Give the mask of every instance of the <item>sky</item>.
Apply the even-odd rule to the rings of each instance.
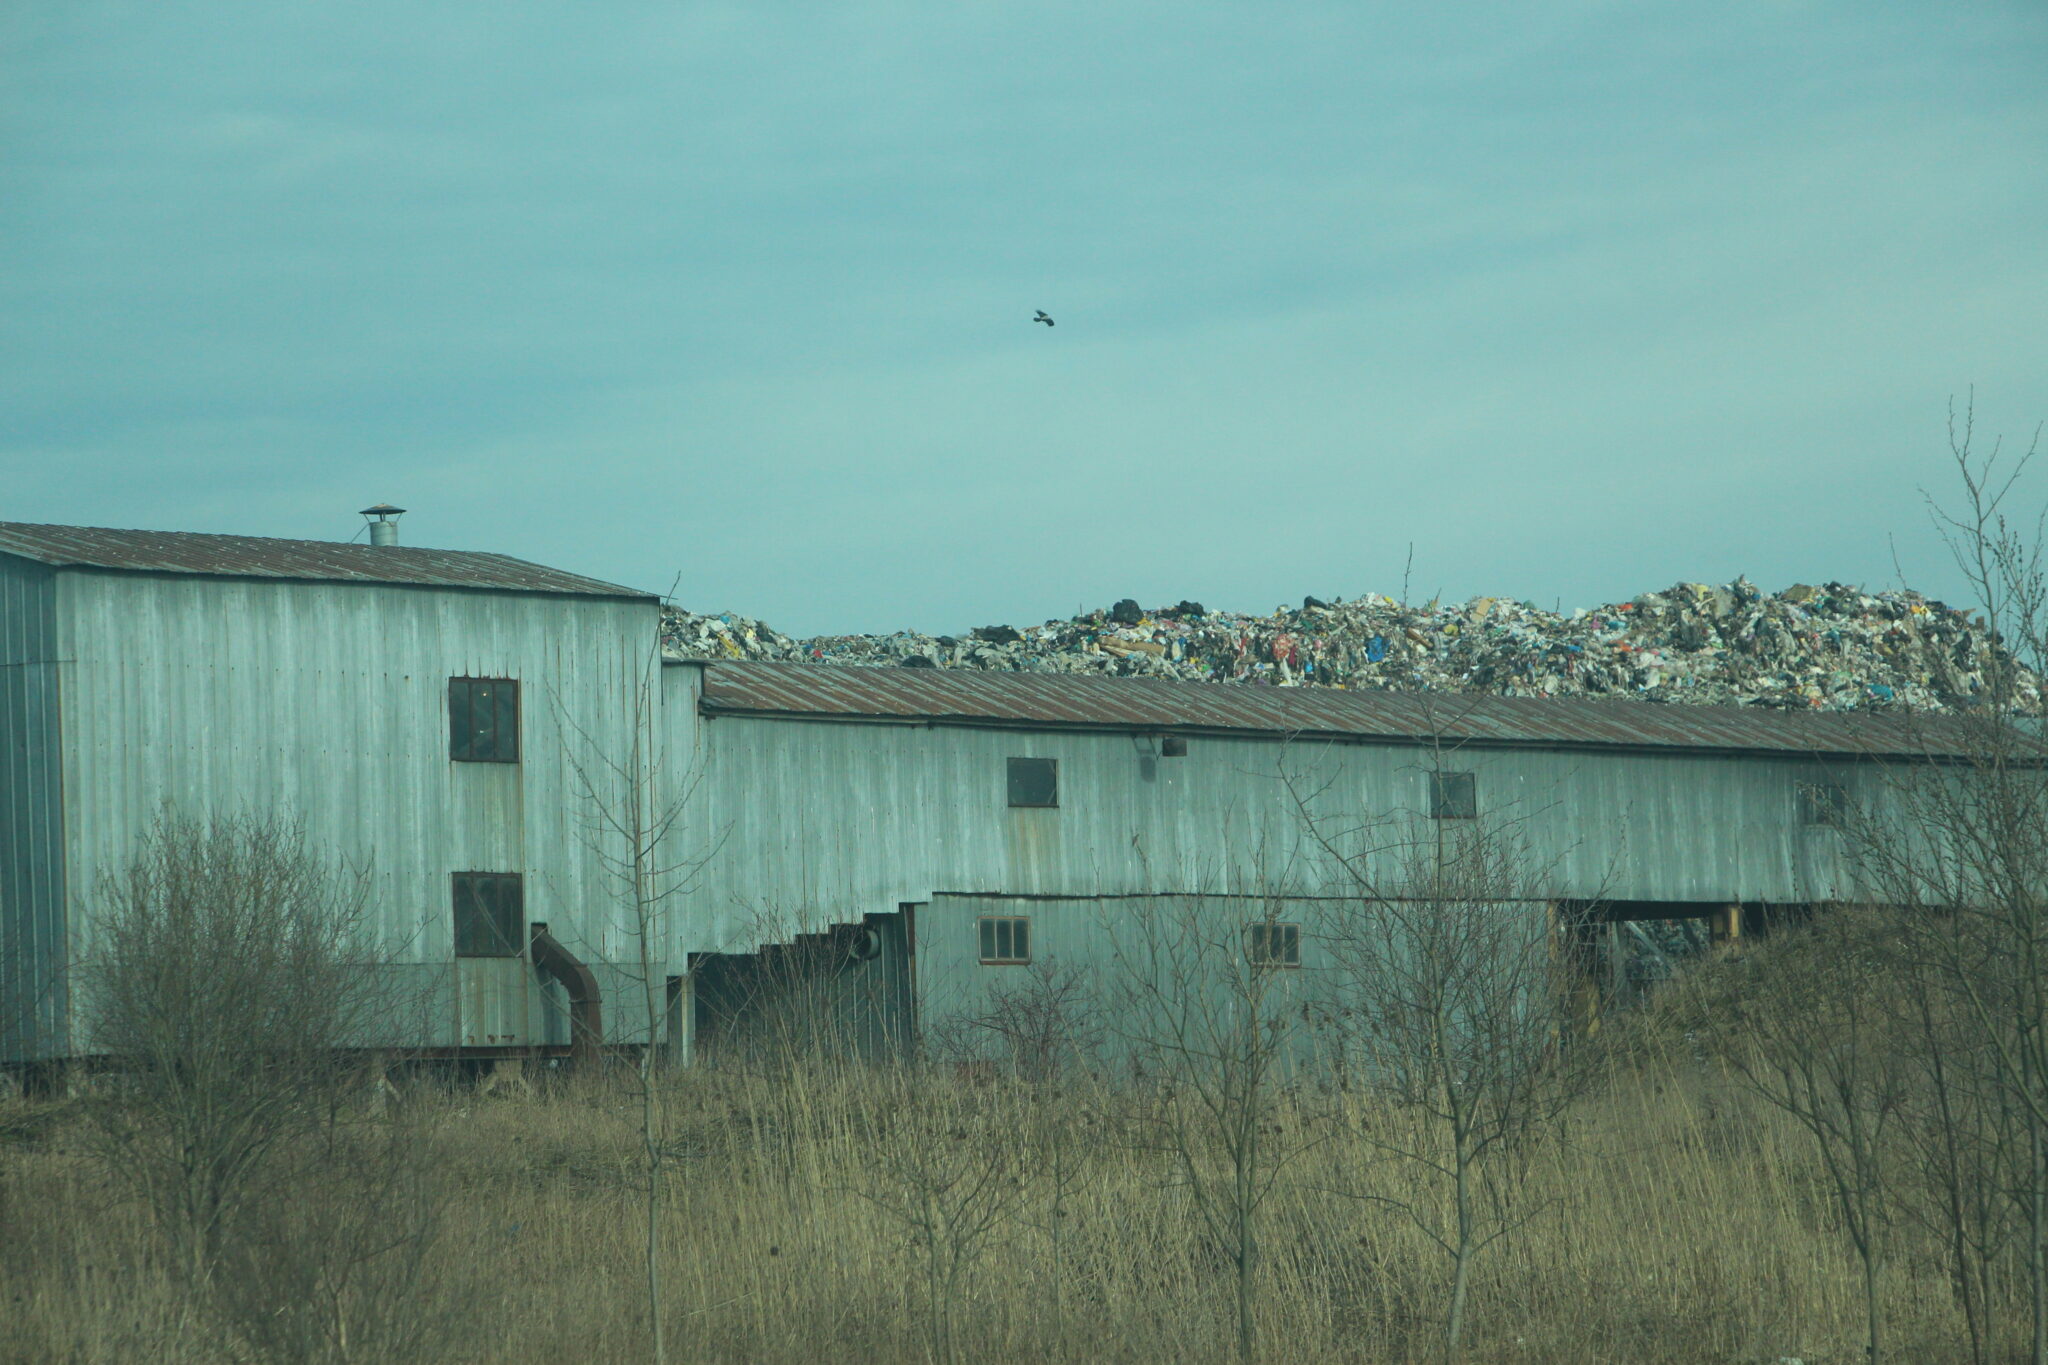
[[[794,635],[1036,622],[1128,598],[1244,610],[1371,591],[1593,605],[1688,580],[1955,587],[1922,499],[1953,500],[1948,408],[1974,397],[1978,442],[2023,451],[2048,413],[2048,12],[2037,0],[1930,3],[1161,4],[407,3],[162,5],[10,0],[0,6],[0,519],[348,540],[372,502],[401,504],[404,544],[497,551],[763,619]],[[2048,453],[2021,496],[2048,501]]]

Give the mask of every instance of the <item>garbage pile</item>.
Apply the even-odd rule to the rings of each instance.
[[[1313,597],[1263,616],[1207,611],[1196,601],[1147,610],[1128,598],[1110,608],[1036,626],[987,625],[960,636],[909,633],[791,639],[744,615],[667,612],[663,648],[672,657],[1091,674],[1296,686],[1492,693],[1509,696],[1625,696],[1652,701],[1834,710],[1861,708],[1956,709],[1983,699],[1992,644],[1972,616],[1911,591],[1868,592],[1840,584],[1798,585],[1771,595],[1742,578],[1724,586],[1684,583],[1625,602],[1561,614],[1501,597],[1410,606],[1376,593],[1325,602]],[[2021,671],[2017,684],[2022,710],[2039,712],[2041,679]]]

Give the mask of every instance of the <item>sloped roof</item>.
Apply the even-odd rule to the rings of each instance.
[[[48,565],[155,573],[412,585],[591,596],[653,599],[656,595],[494,553],[181,532],[171,532],[0,522],[0,551]]]
[[[1432,738],[1485,746],[1653,749],[1784,755],[1892,756],[1958,755],[1971,752],[1967,722],[1951,716],[1895,712],[1809,712],[1578,698],[1539,698],[1267,686],[1065,674],[839,666],[735,661],[707,663],[700,710],[705,714],[1011,725],[1060,729],[1253,732],[1270,736],[1328,737],[1393,742]]]

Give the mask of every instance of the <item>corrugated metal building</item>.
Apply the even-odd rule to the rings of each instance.
[[[631,746],[631,691],[649,668],[660,603],[652,595],[492,554],[0,523],[0,928],[5,930],[0,1060],[25,1061],[88,1052],[70,970],[92,953],[93,907],[101,880],[131,858],[161,809],[301,818],[313,844],[371,870],[371,909],[403,999],[419,1001],[387,1041],[430,1047],[499,1049],[568,1041],[561,1011],[543,1009],[548,991],[528,964],[524,922],[539,921],[597,972],[633,956],[580,824],[560,730],[564,715],[616,752]],[[516,885],[524,895],[516,941],[455,944],[455,893]],[[453,704],[488,715],[497,751],[456,756]],[[518,877],[518,883],[459,880],[466,873]]]
[[[1163,897],[1249,921],[1277,904],[1305,925],[1300,966],[1314,969],[1317,905],[1353,892],[1308,833],[1306,820],[1412,835],[1440,818],[1511,824],[1526,848],[1525,904],[1602,903],[1612,916],[1726,916],[1855,896],[1833,809],[1882,797],[1876,765],[1958,746],[1941,720],[1604,702],[1351,692],[1067,676],[733,663],[656,665],[656,597],[501,556],[417,549],[0,523],[0,990],[0,1060],[20,1062],[90,1051],[70,982],[92,948],[95,887],[133,854],[160,811],[283,813],[303,820],[313,843],[373,867],[375,921],[407,997],[423,1002],[380,1041],[506,1056],[567,1047],[574,972],[587,969],[616,1043],[640,1041],[621,996],[641,980],[628,920],[589,834],[575,769],[603,754],[658,784],[654,805],[687,802],[662,861],[694,865],[670,904],[660,974],[675,1023],[746,1013],[792,975],[885,1002],[863,1045],[892,1046],[948,1011],[977,1009],[1008,965],[1099,959],[1104,933],[1141,901]]]
[[[1070,676],[722,663],[671,665],[669,717],[696,728],[705,781],[695,814],[698,840],[719,843],[722,874],[697,898],[693,934],[739,946],[902,915],[915,946],[916,998],[925,1020],[984,1011],[997,967],[1046,958],[1103,966],[1116,924],[1159,895],[1248,922],[1273,914],[1313,927],[1321,904],[1359,895],[1309,830],[1368,832],[1384,851],[1373,879],[1382,890],[1399,882],[1394,861],[1442,814],[1513,827],[1526,877],[1515,893],[1532,907],[1599,904],[1603,918],[1710,918],[1722,932],[1781,908],[1855,897],[1837,811],[1882,800],[1890,780],[1881,770],[1963,746],[1961,730],[1941,718],[1657,705],[1639,702],[1403,694]],[[1009,923],[1009,950],[990,955],[984,921]],[[1015,789],[1019,768],[1051,783],[1036,794]],[[1301,933],[1301,967],[1316,968],[1313,928]]]

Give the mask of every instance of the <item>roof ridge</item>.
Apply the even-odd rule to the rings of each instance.
[[[1652,702],[1626,697],[1552,697],[1276,686],[1183,679],[1117,677],[1082,673],[909,669],[772,661],[707,661],[702,707],[709,714],[749,714],[787,718],[966,721],[1058,728],[1173,729],[1349,736],[1370,740],[1401,740],[1430,735],[1459,744],[1858,756],[1957,755],[1967,751],[1969,718],[1933,713],[1824,711]]]
[[[133,572],[516,591],[656,600],[660,596],[495,551],[399,545],[386,546],[218,532],[171,531],[0,521],[0,552],[49,566]]]

